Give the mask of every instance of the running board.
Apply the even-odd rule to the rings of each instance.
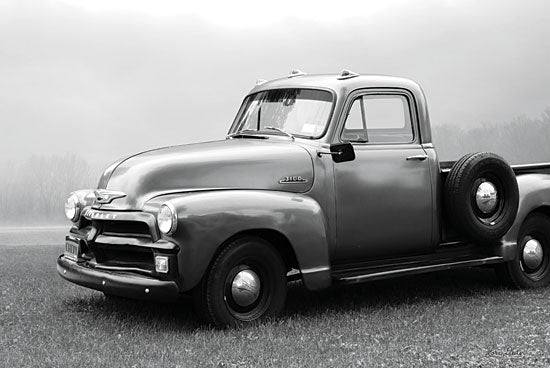
[[[351,284],[387,278],[409,275],[438,271],[460,268],[478,266],[489,264],[500,263],[504,261],[503,257],[499,256],[493,256],[482,258],[435,264],[427,265],[421,265],[397,269],[386,270],[370,272],[367,271],[363,274],[357,275],[356,271],[354,276],[346,276],[344,272],[340,273],[334,277],[334,283],[340,283]]]

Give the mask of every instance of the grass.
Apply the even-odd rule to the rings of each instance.
[[[115,366],[138,367],[157,366],[178,367],[210,366],[227,367],[267,366],[301,367],[306,366],[346,367],[351,366],[434,366],[496,367],[509,366],[550,366],[550,289],[531,291],[514,291],[500,287],[490,269],[472,269],[444,272],[331,289],[323,292],[308,292],[298,282],[290,286],[286,309],[278,320],[241,329],[220,331],[197,325],[189,300],[167,304],[105,299],[102,294],[65,282],[55,272],[55,259],[62,249],[61,244],[45,246],[22,245],[0,246],[0,366]]]

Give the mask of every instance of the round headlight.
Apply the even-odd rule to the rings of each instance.
[[[73,193],[71,193],[65,203],[64,207],[66,216],[70,221],[75,222],[79,219],[80,213],[80,203],[77,195]]]
[[[174,207],[171,203],[167,202],[161,206],[157,215],[157,219],[159,230],[163,233],[168,235],[173,233],[176,229],[177,223],[177,216],[176,211]]]

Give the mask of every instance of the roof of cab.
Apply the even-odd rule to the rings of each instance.
[[[249,95],[257,92],[274,89],[289,88],[301,88],[324,89],[333,91],[340,103],[352,92],[356,90],[369,88],[382,89],[404,89],[412,93],[416,103],[416,108],[420,124],[421,137],[422,143],[432,143],[431,134],[430,121],[425,96],[422,89],[419,84],[412,80],[406,78],[391,76],[368,74],[361,75],[348,71],[344,71],[339,74],[308,74],[298,71],[293,71],[288,77],[272,80],[255,86],[249,93]]]
[[[390,76],[369,74],[349,77],[343,79],[341,74],[302,74],[304,75],[291,76],[277,79],[265,82],[254,87],[249,94],[255,93],[264,90],[286,88],[315,88],[330,89],[339,95],[344,94],[357,89],[368,88],[402,88],[418,93],[422,94],[421,88],[418,83],[406,78]]]

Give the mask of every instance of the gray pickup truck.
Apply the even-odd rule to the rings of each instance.
[[[143,152],[114,163],[103,173],[96,189],[71,192],[64,209],[73,224],[65,240],[65,252],[57,260],[57,272],[67,280],[102,292],[106,295],[167,301],[186,295],[191,296],[199,317],[216,326],[234,326],[277,315],[285,304],[287,281],[300,279],[309,290],[446,269],[490,265],[504,282],[515,288],[541,287],[550,284],[550,164],[510,166],[500,157],[491,153],[471,153],[454,162],[440,163],[434,149],[425,97],[419,85],[408,79],[384,76],[360,75],[346,70],[340,74],[310,75],[294,70],[288,77],[257,84],[245,98],[225,140],[169,147]]]

